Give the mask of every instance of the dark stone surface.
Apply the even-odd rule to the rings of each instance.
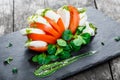
[[[35,52],[28,50],[23,46],[26,40],[26,37],[22,36],[19,32],[15,32],[7,35],[0,38],[0,75],[0,80],[59,80],[65,77],[72,75],[76,73],[84,70],[96,65],[100,63],[108,60],[112,58],[120,55],[120,42],[115,42],[114,38],[120,35],[120,24],[119,24],[116,22],[105,16],[105,15],[98,11],[92,8],[88,8],[88,20],[96,25],[98,29],[97,31],[97,35],[95,36],[90,44],[84,47],[78,52],[77,52],[73,54],[78,54],[92,50],[96,50],[99,52],[94,55],[80,59],[77,61],[59,70],[52,75],[48,77],[44,78],[41,78],[34,76],[33,72],[38,66],[30,62],[29,59],[35,54],[36,54]],[[3,62],[8,56],[12,56],[13,57],[13,61],[9,64],[8,65],[4,65]],[[15,67],[18,68],[18,72],[17,74],[13,74],[11,69]],[[9,43],[9,42],[13,44],[13,46],[8,48],[6,48]],[[103,42],[106,44],[104,46],[100,43]]]

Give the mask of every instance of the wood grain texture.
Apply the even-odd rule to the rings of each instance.
[[[37,9],[44,8],[44,0],[14,0],[14,25],[15,25],[14,29],[15,31],[19,30],[28,26],[27,19],[27,17],[35,13]]]
[[[120,23],[120,0],[96,0],[97,6],[99,10],[100,10],[108,16],[111,17],[111,18],[116,20],[116,21]],[[117,58],[112,60],[111,59],[110,64],[111,68],[113,77],[114,80],[120,80],[120,57]]]
[[[102,68],[101,66],[97,66],[95,67],[85,71],[81,73],[77,74],[74,76],[72,76],[68,78],[64,79],[65,80],[112,80],[109,68],[109,65],[105,64],[102,64]]]
[[[9,33],[13,31],[13,0],[0,0],[0,36],[1,36],[5,34]]]
[[[120,0],[96,0],[96,2],[98,9],[99,10],[106,14],[108,16],[114,19],[119,22],[120,22]]]

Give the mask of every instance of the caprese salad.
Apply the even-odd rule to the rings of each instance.
[[[32,50],[37,51],[42,53],[39,55],[37,55],[32,58],[33,62],[37,62],[40,64],[46,64],[52,61],[54,61],[60,58],[61,59],[66,59],[70,57],[72,51],[76,51],[80,50],[81,46],[83,46],[89,43],[91,39],[92,36],[95,36],[96,28],[93,24],[87,21],[87,17],[86,10],[85,8],[77,8],[73,6],[69,5],[67,5],[63,6],[55,11],[49,8],[37,10],[35,14],[29,17],[28,18],[29,27],[25,28],[19,31],[24,35],[27,36],[28,40],[26,41],[25,46]]]

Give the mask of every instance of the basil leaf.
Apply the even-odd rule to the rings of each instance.
[[[63,8],[64,9],[68,11],[69,11],[69,9],[67,5],[64,5]]]
[[[49,55],[50,54],[55,54],[55,53],[57,49],[55,45],[49,44],[48,47],[47,51]]]
[[[67,42],[66,41],[62,39],[58,39],[57,42],[58,45],[63,47],[66,46],[67,46]]]
[[[77,51],[80,50],[82,44],[81,43],[80,41],[80,43],[81,45],[78,46],[75,41],[74,43],[72,39],[72,41],[70,43],[71,46],[73,51]]]
[[[73,35],[71,31],[69,30],[65,30],[62,35],[62,38],[67,41],[71,39]]]

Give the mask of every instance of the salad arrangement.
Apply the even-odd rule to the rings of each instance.
[[[32,50],[39,52],[40,52],[40,54],[33,56],[32,61],[39,64],[44,65],[39,68],[39,69],[35,71],[35,75],[43,75],[40,77],[44,77],[54,72],[58,69],[64,66],[66,65],[62,64],[67,61],[68,61],[68,64],[73,62],[77,60],[81,55],[76,56],[72,57],[71,52],[79,51],[81,47],[89,43],[90,43],[92,35],[93,36],[95,36],[96,28],[93,24],[87,21],[87,17],[86,10],[85,8],[77,8],[73,6],[69,5],[64,5],[66,6],[63,6],[56,11],[53,10],[48,8],[44,9],[40,9],[33,15],[29,17],[28,16],[29,27],[26,28],[21,30],[20,32],[24,35],[28,37],[28,39],[25,44],[25,46]],[[50,71],[45,71],[43,70],[48,70]],[[57,62],[60,60],[61,62]],[[49,70],[50,68],[52,70]],[[55,67],[58,66],[60,67]],[[63,61],[61,61],[62,59]],[[67,60],[64,60],[65,59]],[[52,63],[53,62],[55,63]],[[61,67],[60,66],[61,64]]]

